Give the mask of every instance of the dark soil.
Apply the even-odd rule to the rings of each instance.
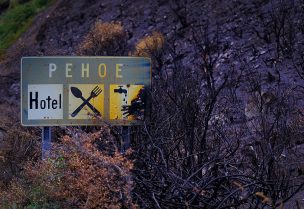
[[[48,9],[37,17],[29,31],[25,33],[15,45],[10,48],[7,55],[0,64],[0,82],[1,108],[8,106],[13,107],[19,112],[20,70],[20,60],[21,56],[75,55],[80,43],[91,27],[98,19],[105,22],[120,21],[127,31],[129,51],[133,50],[136,43],[139,39],[157,30],[164,34],[169,47],[175,47],[184,63],[191,67],[196,61],[193,40],[193,28],[199,29],[199,25],[209,20],[209,33],[214,34],[218,29],[219,41],[225,48],[222,55],[224,61],[218,65],[225,72],[227,58],[233,60],[229,65],[239,70],[244,67],[243,63],[247,63],[245,67],[252,69],[251,74],[247,74],[242,77],[244,83],[248,80],[248,76],[260,76],[261,83],[263,90],[276,89],[279,82],[280,88],[290,88],[304,85],[304,81],[297,74],[291,65],[292,61],[288,57],[283,59],[278,58],[273,41],[267,43],[259,37],[257,31],[263,34],[264,30],[260,23],[272,20],[267,14],[271,5],[268,1],[259,0],[237,1],[224,1],[220,0],[204,1],[188,0],[186,5],[184,1],[149,0],[145,1],[139,0],[59,0]],[[241,102],[241,108],[235,107],[236,111],[243,112],[249,90],[245,85],[239,88],[238,93],[245,100]],[[2,113],[1,117],[9,117]],[[300,15],[294,18],[300,19]],[[170,64],[170,57],[167,62]],[[262,16],[261,11],[265,12]]]

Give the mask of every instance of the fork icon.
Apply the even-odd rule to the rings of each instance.
[[[89,105],[88,106],[95,114],[100,115],[100,113],[94,106],[93,107],[89,101],[93,98],[97,97],[102,91],[98,86],[94,86],[96,87],[91,91],[90,96],[86,99],[83,98],[82,93],[79,89],[75,87],[71,87],[71,91],[74,96],[83,100],[83,103],[70,115],[73,117],[75,117],[81,110],[85,105]]]

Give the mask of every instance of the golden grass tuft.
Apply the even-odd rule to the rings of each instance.
[[[126,32],[120,22],[105,23],[98,21],[94,25],[91,29],[86,36],[84,40],[80,45],[78,52],[79,55],[87,55],[91,56],[106,55],[110,56],[119,55],[123,55],[126,47],[127,40],[127,36]]]
[[[157,32],[153,32],[152,35],[145,37],[138,41],[137,45],[136,43],[136,48],[134,54],[135,56],[150,57],[152,58],[153,57],[161,53],[163,48],[164,42],[164,37],[161,33]]]

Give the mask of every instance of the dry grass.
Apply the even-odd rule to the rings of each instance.
[[[158,32],[153,32],[152,35],[144,37],[145,38],[140,39],[136,45],[136,48],[134,54],[135,56],[150,57],[154,57],[161,53],[164,43],[164,38],[162,34]]]
[[[25,163],[29,160],[36,159],[38,154],[36,149],[39,148],[39,143],[38,141],[39,135],[37,131],[38,129],[28,129],[21,127],[20,122],[16,113],[13,109],[7,108],[5,113],[0,114],[2,119],[0,123],[0,179],[0,184],[7,184],[14,176],[19,175],[20,171]],[[0,105],[0,109],[1,109],[7,106]]]
[[[47,160],[34,163],[30,162],[24,166],[24,171],[21,178],[14,179],[8,187],[9,189],[0,191],[0,208],[6,208],[16,206],[19,208],[107,208],[136,208],[131,199],[132,181],[130,177],[130,171],[133,167],[133,163],[125,157],[117,152],[110,156],[100,151],[97,147],[103,141],[107,131],[103,130],[95,133],[90,134],[75,132],[74,137],[64,136],[59,144],[54,144],[51,158]]]
[[[127,39],[127,35],[123,27],[120,22],[105,23],[98,21],[94,25],[86,36],[84,40],[80,45],[78,52],[79,55],[99,56],[106,55],[110,56],[119,55],[123,55],[126,47]]]

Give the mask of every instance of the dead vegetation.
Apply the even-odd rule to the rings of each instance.
[[[127,35],[125,30],[123,26],[118,22],[106,23],[100,22],[96,22],[87,35],[84,40],[80,45],[78,53],[79,55],[94,56],[120,56],[125,54],[126,49]]]
[[[16,205],[22,207],[29,206],[47,208],[137,208],[283,208],[291,201],[297,202],[295,206],[300,209],[300,203],[293,199],[299,192],[303,192],[304,167],[303,138],[303,84],[296,83],[296,75],[290,73],[294,83],[284,83],[282,63],[292,61],[302,79],[303,57],[299,50],[295,50],[297,33],[295,29],[293,12],[296,11],[293,2],[258,1],[257,5],[268,5],[269,13],[265,14],[261,6],[259,26],[250,30],[259,41],[246,49],[234,48],[232,41],[227,40],[224,28],[208,19],[207,14],[203,20],[192,21],[188,6],[184,7],[184,1],[177,1],[170,10],[177,18],[181,25],[169,39],[160,32],[152,32],[137,40],[133,52],[127,42],[128,37],[123,25],[117,22],[108,23],[100,22],[95,23],[80,45],[77,54],[85,56],[96,55],[124,55],[129,51],[129,55],[150,57],[153,65],[153,87],[148,93],[152,101],[151,119],[141,127],[133,127],[131,144],[133,151],[130,155],[122,156],[117,151],[120,136],[115,127],[88,128],[82,132],[75,129],[66,129],[63,138],[54,144],[52,157],[46,161],[26,162],[23,158],[17,169],[2,185],[1,196],[4,208]],[[32,150],[35,156],[40,153],[34,150],[37,140],[33,139],[32,144],[20,143],[19,153],[25,153],[17,158],[13,152],[7,152],[1,159],[19,159],[30,154],[25,150]],[[25,131],[13,138],[5,136],[10,141],[9,150],[19,149],[16,143],[17,138],[29,139],[32,135]],[[267,47],[269,57],[263,57],[258,50],[263,46]],[[274,60],[269,68],[262,65],[270,56]],[[12,165],[2,164],[5,168],[16,165],[15,161],[7,161]],[[186,52],[179,47],[185,42],[188,48]],[[243,27],[242,32],[245,38],[247,28]],[[260,59],[260,63],[251,63]],[[257,55],[251,59],[252,53]],[[184,38],[181,44],[180,37]],[[265,75],[267,69],[270,73]],[[187,53],[191,53],[190,59]]]
[[[133,166],[132,162],[116,151],[111,157],[96,148],[104,143],[107,128],[103,127],[100,131],[90,134],[82,133],[78,131],[73,132],[72,136],[63,136],[59,143],[53,144],[52,156],[48,159],[44,161],[28,161],[24,166],[18,178],[14,178],[8,185],[3,187],[9,188],[0,191],[1,208],[7,208],[16,207],[21,208],[25,207],[44,208],[120,208],[124,207],[129,208],[136,208],[136,205],[132,203],[131,195],[132,185],[132,180],[130,171]]]
[[[157,32],[153,32],[152,34],[141,39],[140,39],[136,45],[136,48],[134,54],[135,56],[146,57],[151,57],[156,58],[154,57],[159,57],[162,52],[162,48],[164,47],[164,37],[161,33]]]

